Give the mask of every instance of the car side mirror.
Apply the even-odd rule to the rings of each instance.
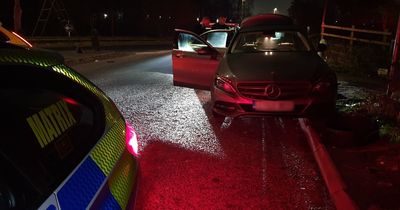
[[[323,52],[327,50],[327,45],[322,43],[319,43],[317,46],[317,51],[319,52]]]

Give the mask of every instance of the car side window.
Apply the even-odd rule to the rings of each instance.
[[[205,43],[196,37],[190,34],[182,33],[180,33],[178,39],[178,49],[182,51],[190,52],[194,52],[199,49],[207,46]]]
[[[1,65],[8,77],[0,78],[0,97],[7,99],[0,104],[0,114],[6,123],[0,129],[2,136],[0,143],[0,164],[4,167],[0,171],[0,209],[4,209],[1,205],[2,199],[10,200],[13,196],[17,199],[10,209],[34,209],[42,203],[69,175],[88,153],[98,141],[99,137],[103,135],[105,118],[103,108],[98,100],[93,94],[71,80],[53,72],[46,71],[28,66]],[[5,190],[10,195],[7,199],[1,196]],[[32,77],[36,80],[27,80]]]
[[[206,41],[211,45],[216,48],[226,48],[228,44],[228,32],[209,32],[206,37]]]
[[[306,39],[304,39],[300,32],[293,31],[259,31],[255,32],[247,32],[241,33],[234,43],[231,53],[236,53],[259,52],[274,51],[278,52],[291,51],[309,51],[310,49]]]

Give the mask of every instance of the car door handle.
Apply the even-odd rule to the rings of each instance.
[[[220,57],[219,53],[216,53],[212,54],[210,59],[215,60],[219,60],[220,58]]]
[[[175,52],[175,57],[179,58],[183,58],[184,57],[184,53],[182,52],[177,52],[176,54]]]

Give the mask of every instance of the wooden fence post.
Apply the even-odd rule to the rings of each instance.
[[[21,34],[22,32],[21,20],[22,16],[22,12],[20,0],[14,0],[14,31]]]
[[[353,44],[354,40],[353,42],[354,36],[354,31],[355,27],[353,24],[352,27],[350,28],[352,28],[350,36],[350,48],[354,47],[353,46]]]
[[[386,34],[384,35],[383,36],[383,40],[382,40],[385,44],[387,42],[387,38],[388,38]],[[388,31],[387,27],[386,29],[385,27],[384,32],[387,33]]]
[[[324,8],[322,16],[321,29],[321,34],[320,39],[321,41],[324,37],[324,34],[323,36],[325,29],[324,31],[325,27],[325,21],[326,15],[328,4],[328,0],[325,0],[324,4]]]
[[[393,52],[390,69],[389,72],[389,81],[387,87],[387,96],[392,97],[393,92],[395,91],[399,91],[400,76],[399,67],[399,55],[400,49],[399,51],[400,43],[400,12],[398,18],[396,35],[394,44],[393,48]]]

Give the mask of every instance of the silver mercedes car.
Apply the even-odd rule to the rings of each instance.
[[[244,115],[301,116],[324,116],[334,113],[337,93],[337,80],[335,74],[317,53],[322,47],[316,50],[309,41],[305,32],[299,27],[293,24],[292,19],[286,16],[273,14],[263,14],[244,19],[237,30],[218,30],[210,31],[199,36],[189,31],[177,29],[176,33],[172,58],[173,64],[173,79],[174,85],[210,90],[214,113],[218,115],[236,117]]]

